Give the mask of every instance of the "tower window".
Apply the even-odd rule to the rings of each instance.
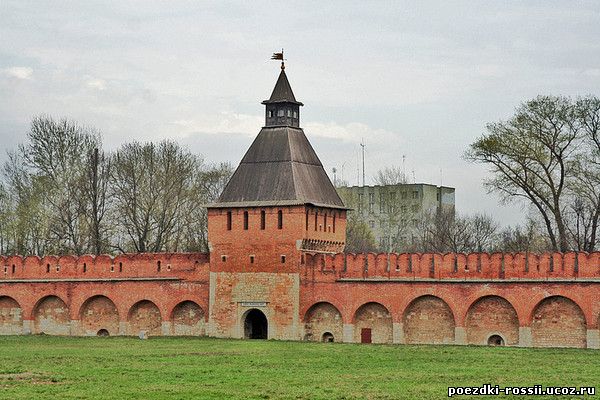
[[[248,211],[244,211],[243,218],[243,229],[248,231],[249,219]]]
[[[85,262],[83,265],[83,271],[84,273],[87,272],[87,265]]]
[[[286,262],[286,257],[285,255],[281,255],[281,262],[282,264]]]
[[[324,216],[324,227],[325,231],[327,231],[327,227],[328,217],[326,213]]]
[[[315,215],[314,226],[315,231],[317,231],[318,227],[318,211],[315,211]]]
[[[265,210],[261,210],[261,230],[265,230],[266,228],[266,214]]]
[[[278,229],[283,229],[283,214],[282,210],[278,210]]]
[[[293,114],[293,118],[297,118],[298,116],[298,115],[297,111],[294,111]]]
[[[250,255],[250,263],[253,264],[255,260],[255,256],[254,255]]]
[[[157,264],[157,272],[160,272],[161,270],[161,261],[158,261]]]
[[[279,109],[277,113],[278,118],[279,117],[281,117],[285,116],[284,111],[284,109]]]
[[[226,262],[227,260],[227,256],[225,255],[221,255],[221,258],[222,262]]]
[[[292,115],[291,111],[289,108],[287,111],[287,117],[291,117]]]
[[[333,217],[333,221],[332,225],[333,229],[333,233],[335,233],[336,225],[336,216],[334,213]]]
[[[123,270],[123,265],[121,261],[119,264],[119,272],[122,272]]]
[[[227,230],[232,230],[232,215],[231,211],[228,211],[227,214]]]
[[[269,118],[273,117],[273,112],[272,110],[268,110],[267,113],[267,115]]]
[[[309,211],[307,208],[305,218],[305,228],[307,232],[309,228]]]

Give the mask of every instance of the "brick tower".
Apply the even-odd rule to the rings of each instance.
[[[265,124],[241,161],[217,202],[208,206],[208,222],[210,257],[209,335],[220,337],[290,339],[301,339],[303,330],[299,313],[300,272],[305,260],[305,253],[333,253],[343,251],[346,231],[346,209],[299,124],[301,103],[296,100],[288,80],[282,63],[280,75],[269,99],[262,102],[265,106]]]

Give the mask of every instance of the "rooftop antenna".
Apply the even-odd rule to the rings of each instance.
[[[363,186],[365,186],[365,148],[364,139],[361,139],[361,143],[360,145],[362,149],[362,178]]]
[[[413,184],[416,183],[415,171],[413,168],[412,172]]]
[[[440,187],[444,186],[443,185],[443,170],[444,169],[440,168]]]

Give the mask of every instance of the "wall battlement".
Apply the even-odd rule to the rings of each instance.
[[[79,280],[94,279],[160,278],[179,278],[192,280],[208,276],[209,264],[209,253],[144,253],[142,254],[123,254],[113,257],[108,255],[56,256],[47,256],[43,257],[33,256],[0,256],[0,281],[21,280],[54,280],[75,279]]]
[[[340,253],[334,255],[320,254],[306,254],[306,266],[323,272],[322,276],[331,279],[369,279],[373,278],[396,279],[420,279],[501,280],[526,279],[538,280],[559,279],[600,279],[600,252],[587,253],[583,252],[574,252],[560,253],[556,252],[539,254],[529,253],[448,253],[444,254],[436,253],[368,253],[364,254]]]

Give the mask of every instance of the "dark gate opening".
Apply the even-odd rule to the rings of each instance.
[[[102,337],[108,337],[110,335],[107,329],[101,329],[97,332],[97,336]]]
[[[493,346],[504,346],[505,343],[503,338],[501,336],[497,335],[493,335],[489,337],[488,341],[488,345]]]
[[[334,342],[334,336],[333,334],[329,332],[325,332],[322,336],[322,342]]]
[[[251,309],[247,314],[244,321],[244,337],[247,339],[268,339],[268,322],[266,317],[262,311],[255,309]]]

